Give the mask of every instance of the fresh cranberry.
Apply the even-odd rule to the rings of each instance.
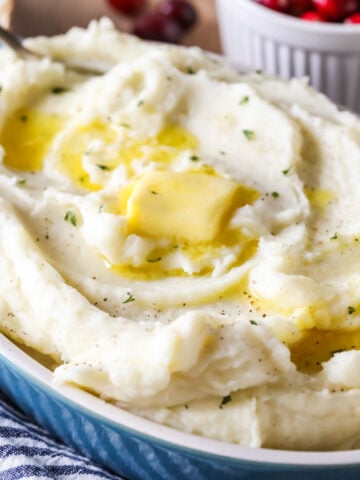
[[[171,43],[179,43],[183,33],[183,29],[180,24],[156,12],[154,12],[149,14],[138,17],[134,23],[132,33],[141,38],[148,40],[161,41]]]
[[[156,9],[157,12],[165,17],[170,19],[178,23],[186,30],[192,27],[196,23],[197,19],[197,14],[195,8],[186,0],[165,0],[158,5]]]
[[[360,12],[357,12],[350,16],[345,19],[345,23],[350,24],[360,24]]]
[[[315,11],[308,11],[304,13],[303,13],[300,18],[307,21],[318,22],[326,22],[326,18],[319,12]]]
[[[147,0],[108,0],[112,7],[124,14],[127,15],[136,15],[140,10],[145,5]]]
[[[346,17],[356,12],[359,8],[359,4],[358,0],[312,0],[318,12],[325,16],[328,19],[334,21],[341,21]]]
[[[289,8],[291,4],[291,0],[257,0],[259,4],[276,11],[279,12],[286,12]]]
[[[292,0],[287,12],[288,13],[295,16],[300,16],[306,12],[312,9],[313,5],[312,4],[312,0]]]

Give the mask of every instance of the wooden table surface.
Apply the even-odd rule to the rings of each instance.
[[[121,15],[112,8],[106,0],[0,0],[0,24],[13,30],[23,36],[32,36],[40,34],[49,35],[64,32],[74,25],[85,27],[91,19],[109,15],[120,30],[128,31],[131,27],[131,20]],[[199,23],[183,38],[183,43],[187,45],[196,45],[213,52],[221,51],[216,19],[214,0],[191,0],[199,14]],[[149,0],[149,8],[161,0]]]
[[[221,53],[221,46],[217,24],[214,0],[191,0],[198,10],[200,17],[200,21],[193,31],[185,38],[184,43],[190,45],[197,45],[210,51]]]

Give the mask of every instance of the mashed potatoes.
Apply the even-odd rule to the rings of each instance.
[[[140,415],[186,431],[247,446],[301,449],[358,448],[360,437],[360,121],[353,115],[341,111],[301,80],[284,82],[258,74],[242,76],[219,60],[194,49],[148,44],[116,32],[106,19],[84,31],[76,29],[61,37],[28,39],[29,47],[57,58],[70,57],[81,62],[95,61],[108,71],[102,76],[79,75],[50,60],[20,60],[4,49],[0,52],[1,78],[0,109],[0,269],[0,329],[11,338],[55,359],[54,381],[73,383]]]

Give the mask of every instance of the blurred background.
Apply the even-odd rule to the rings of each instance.
[[[17,33],[23,36],[34,36],[40,34],[52,35],[63,32],[75,25],[85,27],[91,19],[109,16],[120,30],[131,32],[139,21],[145,17],[154,17],[156,10],[160,3],[167,3],[162,0],[0,0],[0,23],[3,27],[10,28]],[[156,23],[156,17],[151,26],[151,18],[148,27],[162,29],[165,36],[169,35],[172,41],[175,36],[176,43],[188,45],[197,45],[208,50],[220,53],[221,49],[216,18],[214,0],[189,0],[181,3],[188,3],[196,12],[196,19],[189,28],[185,28],[180,32],[171,30],[171,26],[167,25],[162,26]],[[181,15],[180,6],[175,14]]]

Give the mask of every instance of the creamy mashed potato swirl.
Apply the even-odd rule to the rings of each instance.
[[[82,62],[96,62],[105,68],[106,74],[92,77],[65,70],[61,64],[48,60],[21,60],[5,49],[0,52],[1,78],[0,107],[0,299],[0,331],[16,341],[55,360],[54,382],[70,382],[140,415],[186,431],[247,446],[301,449],[358,448],[360,436],[360,293],[359,289],[360,235],[360,120],[350,113],[342,112],[323,96],[313,91],[303,79],[286,82],[259,74],[241,75],[222,61],[199,50],[147,43],[117,32],[106,18],[85,30],[75,29],[60,37],[28,39],[28,47],[59,59],[66,57]]]

